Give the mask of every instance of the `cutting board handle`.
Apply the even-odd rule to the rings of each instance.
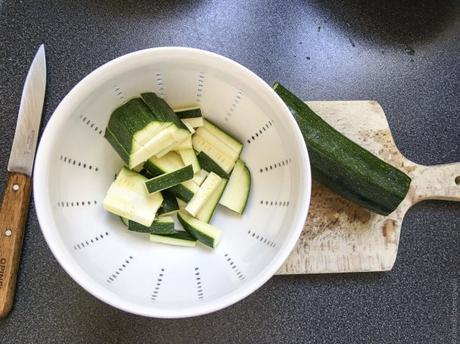
[[[418,165],[413,175],[412,186],[414,190],[414,203],[430,199],[454,201],[460,201],[460,163],[453,163],[449,164],[445,164],[429,166]]]

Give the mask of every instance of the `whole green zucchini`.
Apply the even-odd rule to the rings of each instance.
[[[273,87],[275,91],[286,104],[296,120],[303,135],[309,154],[313,178],[343,197],[379,214],[386,215],[394,211],[405,197],[409,189],[411,179],[406,174],[385,162],[344,136],[323,120],[301,100],[276,81]]]

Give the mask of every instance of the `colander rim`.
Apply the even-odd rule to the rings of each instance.
[[[309,156],[300,129],[284,103],[272,88],[262,79],[253,72],[231,59],[215,53],[199,49],[186,47],[160,47],[140,50],[126,54],[110,61],[94,70],[75,85],[59,104],[48,122],[42,135],[37,151],[33,181],[35,207],[41,230],[50,249],[61,266],[81,287],[100,300],[110,305],[127,312],[148,317],[165,318],[180,318],[196,316],[211,313],[227,307],[247,297],[268,281],[279,269],[287,258],[294,247],[302,231],[309,207],[311,192],[311,174]],[[86,97],[82,96],[90,89],[97,87],[102,81],[105,75],[111,71],[137,59],[152,58],[157,54],[169,54],[173,56],[182,54],[186,57],[204,58],[226,66],[228,70],[242,75],[255,85],[255,89],[272,99],[273,103],[280,111],[277,112],[291,132],[294,138],[296,147],[296,158],[300,167],[304,173],[300,173],[299,189],[304,191],[296,205],[293,222],[293,229],[271,261],[259,272],[255,276],[231,292],[218,298],[199,305],[170,310],[149,306],[141,306],[125,300],[94,280],[76,263],[68,252],[67,248],[54,238],[59,230],[53,219],[51,205],[47,198],[47,171],[51,168],[48,164],[52,140],[65,120],[70,117],[74,108]]]

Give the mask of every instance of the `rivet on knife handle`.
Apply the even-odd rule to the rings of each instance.
[[[10,173],[4,193],[2,204],[0,210],[0,319],[5,318],[11,310],[14,299],[16,283],[16,278],[19,265],[26,221],[31,190],[31,177],[18,173]]]

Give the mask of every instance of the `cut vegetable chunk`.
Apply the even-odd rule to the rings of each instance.
[[[211,132],[204,127],[199,127],[201,128],[197,128],[196,133],[194,137],[198,136],[224,155],[228,157],[236,160],[240,155],[240,151],[235,151],[232,147],[228,145],[223,141],[222,141],[220,137],[216,136]],[[207,149],[207,147],[203,147],[203,150]]]
[[[192,127],[193,128],[198,128],[203,126],[204,124],[203,118],[199,117],[201,118],[188,118],[182,119],[182,121],[186,126],[188,125]]]
[[[155,234],[173,234],[177,232],[174,227],[175,223],[173,218],[168,216],[160,216],[153,221],[152,225],[148,227],[131,220],[125,219],[127,218],[122,218],[122,220],[127,226],[129,230],[142,233]]]
[[[112,113],[105,131],[105,137],[120,156],[128,165],[129,168],[133,168],[147,159],[155,149],[162,150],[161,146],[157,146],[155,139],[158,134],[167,128],[171,124],[158,121],[143,101],[139,98],[134,98],[129,101],[118,108]]]
[[[197,154],[197,158],[202,169],[207,170],[205,171],[213,172],[217,174],[221,177],[224,178],[228,178],[229,174],[225,171],[212,159],[205,153],[201,152]]]
[[[200,118],[202,118],[202,113],[200,108],[198,107],[188,107],[190,108],[186,108],[178,109],[174,110],[177,116],[181,119]]]
[[[161,158],[153,157],[144,163],[144,168],[153,176],[158,176],[164,173],[172,172],[184,167],[181,157],[177,153],[173,152],[170,152]],[[167,190],[177,197],[187,202],[190,201],[193,196],[198,190],[200,187],[191,180],[188,180]]]
[[[176,199],[175,195],[167,191],[162,191],[163,201],[163,202],[157,213],[159,215],[168,215],[176,213],[179,209],[178,203]]]
[[[226,152],[221,151],[215,146],[215,142],[210,142],[201,136],[197,132],[192,138],[192,143],[195,150],[199,152],[203,152],[210,158],[226,173],[230,173],[238,157],[235,153],[228,148]]]
[[[153,242],[172,245],[187,247],[195,247],[196,245],[197,240],[191,235],[187,232],[180,231],[182,232],[177,232],[173,234],[167,235],[150,235],[150,240]]]
[[[142,92],[141,96],[144,101],[153,114],[162,122],[172,122],[177,128],[181,129],[186,130],[186,128],[174,111],[162,98],[158,97],[155,93],[151,92],[143,93]]]
[[[208,223],[210,222],[224,191],[227,181],[226,179],[221,179],[219,185],[211,196],[208,200],[199,211],[196,216],[196,218],[204,222]]]
[[[217,137],[223,142],[234,150],[238,155],[240,154],[243,147],[243,144],[237,139],[229,133],[216,125],[216,124],[212,122],[208,119],[206,119],[205,121],[204,119],[203,127],[211,133]]]
[[[185,165],[192,165],[193,169],[194,174],[195,173],[199,172],[201,168],[200,166],[194,150],[190,148],[191,149],[182,149],[177,151],[181,157],[184,164]]]
[[[242,214],[246,206],[250,190],[251,184],[251,178],[249,170],[245,164],[242,160],[238,160],[236,163],[222,197],[219,202],[220,204],[237,213]]]
[[[148,227],[151,225],[155,217],[155,215],[163,200],[161,193],[148,194],[146,190],[144,184],[147,178],[138,173],[131,171],[127,168],[123,167],[115,180],[111,185],[103,202],[103,208],[112,213],[136,222]]]
[[[212,248],[216,247],[219,243],[221,239],[222,235],[222,231],[219,229],[209,224],[192,217],[183,210],[178,211],[178,218],[180,222],[186,231],[202,243]]]
[[[145,185],[148,192],[152,193],[164,190],[170,188],[193,178],[193,169],[191,165],[187,166],[172,172],[166,173],[145,181]]]
[[[201,185],[204,181],[208,175],[209,173],[203,169],[200,169],[198,173],[195,174],[193,180],[197,185]]]
[[[190,201],[184,209],[193,216],[196,216],[199,211],[206,203],[219,186],[222,179],[216,173],[211,172]]]
[[[192,125],[187,122],[183,120],[182,123],[183,121],[183,123],[191,134],[194,134],[196,132]]]

